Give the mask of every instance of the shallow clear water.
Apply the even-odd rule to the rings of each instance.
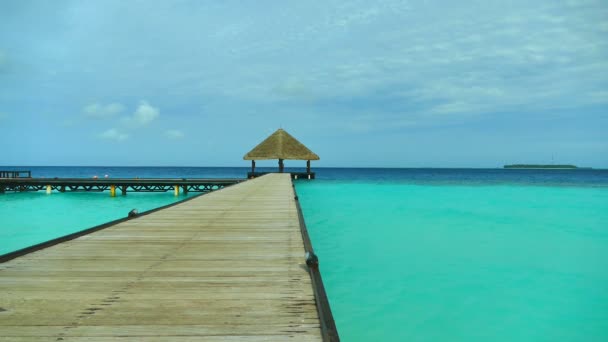
[[[295,182],[313,244],[320,259],[323,278],[342,341],[608,341],[608,170],[410,169],[352,169],[316,168],[318,180]],[[171,192],[110,197],[108,193],[38,193],[0,194],[0,254],[21,248],[126,216],[131,209],[147,210],[179,200]],[[89,177],[107,174],[111,177],[220,178],[244,178],[248,168],[62,167],[17,167],[13,169],[31,169],[34,177]]]
[[[608,192],[606,188],[571,187],[447,185],[443,186],[369,182],[316,182],[298,183],[297,189],[313,244],[320,259],[321,270],[339,332],[344,341],[390,340],[395,341],[608,341]]]
[[[175,198],[172,192],[162,193],[130,193],[126,196],[110,197],[109,192],[99,193],[64,193],[54,192],[48,196],[44,191],[29,193],[9,193],[0,195],[0,255],[6,253],[114,220],[125,217],[131,209],[136,209],[141,212],[159,207],[186,198],[183,194]]]

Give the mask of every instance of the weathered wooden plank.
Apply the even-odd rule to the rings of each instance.
[[[65,341],[199,340],[236,341],[312,341],[321,339],[320,325],[310,277],[304,261],[304,247],[289,175],[271,174],[221,190],[169,208],[113,226],[73,240],[17,258],[0,265],[0,341],[25,341],[45,339],[61,339]]]
[[[82,335],[100,337],[109,337],[120,334],[121,335],[149,337],[156,336],[199,336],[202,334],[209,336],[221,334],[226,327],[221,325],[210,325],[201,324],[197,325],[168,325],[162,326],[162,329],[152,329],[147,325],[125,325],[109,327],[107,326],[91,326],[83,325],[74,327],[56,326],[38,326],[34,327],[26,326],[3,326],[4,336],[24,337],[28,336],[33,337],[37,336],[41,337],[58,335],[66,330],[72,330],[70,334],[77,335]],[[316,334],[319,328],[319,324],[302,324],[294,325],[286,324],[280,325],[276,325],[279,334],[287,334],[296,332],[300,332],[312,335]],[[244,336],[251,336],[267,334],[264,327],[253,324],[251,325],[241,325],[231,327],[234,334]]]
[[[131,342],[135,340],[140,341],[155,342],[159,341],[166,342],[167,340],[181,342],[190,342],[201,341],[201,337],[207,342],[243,341],[256,342],[281,341],[291,341],[296,342],[313,341],[317,341],[322,338],[313,334],[304,334],[296,332],[290,332],[290,333],[270,335],[193,335],[184,336],[180,335],[164,336],[126,335],[117,334],[111,337],[107,336],[97,336],[93,337],[87,336],[62,336],[60,341],[69,342],[89,342],[93,341],[108,342],[122,341],[125,342]],[[41,341],[40,337],[10,337],[6,338],[0,337],[0,342],[22,342]],[[45,341],[49,338],[53,338],[56,336],[49,336],[41,339]]]

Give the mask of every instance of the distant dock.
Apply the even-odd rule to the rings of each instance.
[[[31,171],[27,170],[28,171],[20,171],[10,170],[8,171],[0,170],[0,179],[5,178],[31,178]]]
[[[132,179],[122,178],[12,178],[0,178],[0,193],[11,192],[42,191],[49,193],[53,191],[66,192],[98,192],[109,191],[113,197],[119,191],[123,196],[130,192],[166,192],[171,191],[177,194],[181,193],[186,194],[190,192],[210,192],[216,190],[245,181],[245,179],[190,179],[182,178],[178,179],[160,178],[136,178]]]
[[[132,219],[126,219],[92,233],[21,255],[0,255],[0,287],[0,340],[109,341],[211,340],[216,341],[339,341],[338,335],[309,237],[289,174],[270,174],[227,187]]]

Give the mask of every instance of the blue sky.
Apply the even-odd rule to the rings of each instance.
[[[608,3],[604,1],[311,1],[56,1],[0,1],[0,165],[248,166],[242,156],[277,128],[284,128],[322,157],[312,166],[440,167],[499,167],[507,163],[565,163],[608,168]],[[297,166],[302,162],[288,162],[286,166]]]

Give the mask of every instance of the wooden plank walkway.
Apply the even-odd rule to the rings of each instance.
[[[293,191],[289,174],[269,174],[87,235],[0,264],[0,341],[29,341],[34,340],[67,341],[196,341],[318,341],[322,338],[314,294],[304,257],[304,248]]]

